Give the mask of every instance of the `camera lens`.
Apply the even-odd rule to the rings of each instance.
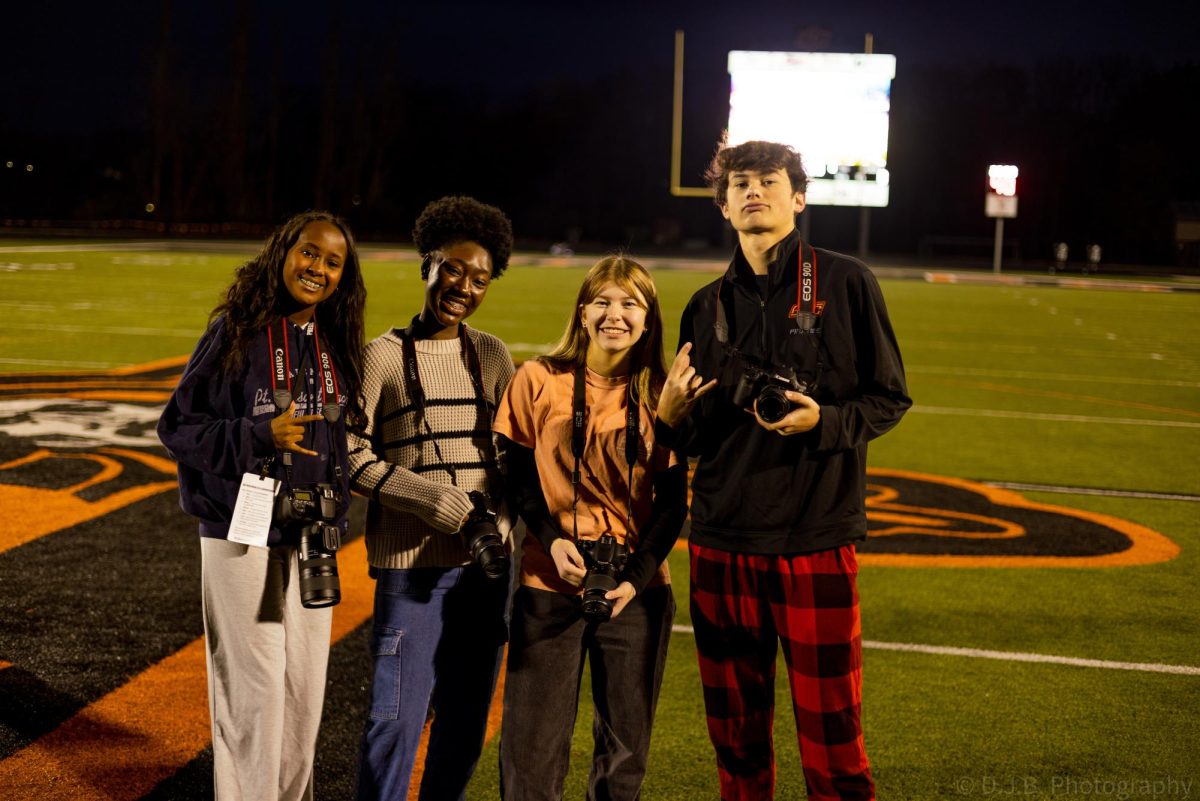
[[[610,620],[614,606],[614,602],[606,597],[606,593],[618,587],[614,577],[606,572],[589,571],[589,572],[585,580],[582,604],[582,614],[585,619],[596,622],[601,622]]]
[[[510,560],[503,544],[498,537],[490,536],[481,537],[477,542],[477,546],[473,551],[474,558],[488,578],[497,579],[505,576],[509,573]]]
[[[481,521],[473,525],[469,524],[463,531],[464,540],[473,558],[489,579],[497,579],[508,575],[511,560],[495,526],[488,521]]]
[[[757,413],[765,422],[776,423],[789,413],[792,407],[791,401],[787,398],[785,392],[782,388],[773,385],[764,388],[757,398],[756,407]]]
[[[305,526],[301,533],[299,552],[299,586],[302,605],[306,608],[321,608],[335,605],[340,602],[340,587],[335,554],[326,548],[324,526],[320,524]]]

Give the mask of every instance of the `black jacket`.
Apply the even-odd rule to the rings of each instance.
[[[891,429],[910,406],[901,358],[879,287],[869,268],[855,258],[808,246],[795,230],[778,245],[776,258],[770,265],[765,298],[739,246],[724,277],[696,291],[682,315],[679,343],[693,342],[692,362],[705,381],[718,376],[718,388],[701,399],[688,421],[672,434],[659,422],[659,439],[683,448],[698,460],[693,479],[691,540],[700,545],[730,551],[765,554],[794,554],[838,547],[866,536],[865,485],[867,442]],[[747,365],[793,369],[821,406],[821,420],[811,432],[787,437],[761,428],[753,416],[731,402],[734,390]],[[815,267],[816,331],[805,334],[797,325],[796,307],[812,308],[798,299],[800,252]],[[714,329],[718,292],[727,317],[729,349],[718,342]]]

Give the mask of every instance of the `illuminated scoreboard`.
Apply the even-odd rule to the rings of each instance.
[[[896,64],[894,55],[749,51],[730,51],[728,65],[731,78],[729,144],[734,145],[754,139],[787,143],[799,151],[810,179],[806,199],[808,204],[885,207],[889,197],[889,174],[887,168],[890,90]]]

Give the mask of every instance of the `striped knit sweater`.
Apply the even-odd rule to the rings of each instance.
[[[473,505],[466,495],[469,490],[497,491],[500,477],[491,425],[496,407],[515,371],[507,347],[496,337],[468,327],[467,332],[479,356],[488,411],[486,420],[478,411],[477,397],[460,340],[415,340],[418,370],[427,405],[423,418],[417,412],[405,377],[402,339],[394,329],[367,344],[362,392],[367,415],[365,437],[349,434],[351,486],[371,499],[365,533],[370,566],[394,569],[463,565],[471,558],[456,530]],[[456,486],[447,465],[455,471]]]

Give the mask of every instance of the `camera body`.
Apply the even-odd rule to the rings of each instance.
[[[602,622],[611,619],[614,601],[606,597],[606,593],[617,588],[619,582],[618,577],[626,562],[628,555],[626,548],[610,534],[602,534],[597,540],[580,540],[577,544],[586,564],[587,570],[583,584],[582,613],[584,618],[593,622]]]
[[[786,395],[786,391],[790,390],[806,394],[811,394],[809,386],[798,378],[792,368],[782,368],[771,366],[765,368],[746,364],[731,397],[731,402],[738,407],[757,412],[759,417],[768,423],[778,422],[791,411],[793,405]]]
[[[497,525],[497,515],[491,508],[489,495],[479,491],[471,491],[467,494],[474,506],[466,521],[459,530],[469,553],[489,579],[498,579],[508,575],[511,561]]]
[[[341,496],[335,484],[320,483],[305,486],[284,488],[276,498],[273,519],[277,525],[301,523],[299,552],[299,585],[302,605],[307,608],[322,608],[335,605],[340,602],[341,595],[335,554],[341,544],[341,530],[336,524]]]

